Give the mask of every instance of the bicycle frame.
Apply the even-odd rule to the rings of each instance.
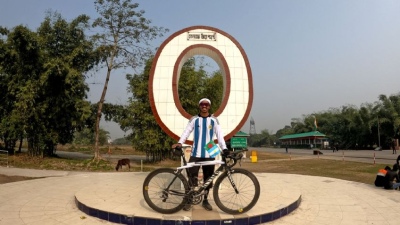
[[[187,163],[181,148],[175,148],[173,154],[182,157],[182,166],[175,169],[167,168],[162,168],[152,171],[146,178],[143,185],[143,194],[145,200],[151,208],[160,213],[174,213],[182,209],[187,209],[187,205],[196,205],[201,203],[211,190],[210,186],[215,185],[212,189],[212,196],[217,206],[223,211],[232,215],[241,214],[251,209],[256,203],[260,195],[260,186],[256,176],[246,169],[239,168],[235,169],[233,168],[241,159],[245,150],[237,151],[223,154],[221,159],[192,162]],[[197,183],[195,177],[191,176],[190,170],[196,173],[198,168],[190,169],[191,167],[200,166],[217,165],[221,165],[213,171],[203,184]],[[183,171],[187,171],[187,175]]]
[[[222,159],[221,163],[217,163],[213,165],[220,164],[222,165],[216,170],[214,172],[199,188],[200,189],[195,190],[193,189],[194,185],[191,181],[190,177],[190,172],[188,167],[188,164],[183,153],[181,155],[183,162],[185,168],[178,168],[175,172],[176,175],[172,180],[166,189],[167,190],[169,190],[170,186],[173,184],[176,179],[182,172],[185,169],[190,190],[186,193],[185,194],[179,193],[174,192],[174,194],[181,195],[188,197],[194,194],[196,196],[197,196],[203,192],[213,181],[219,174],[225,170],[227,170],[229,180],[236,193],[238,193],[238,191],[234,182],[231,176],[230,176],[232,168],[236,163],[238,159],[239,158],[231,157],[231,160],[232,158],[234,163],[230,166],[227,165],[227,157],[223,156],[222,155]],[[198,166],[206,164],[204,163],[199,163],[197,164],[192,166]],[[235,156],[242,152],[244,151],[240,151],[236,153],[235,152]]]

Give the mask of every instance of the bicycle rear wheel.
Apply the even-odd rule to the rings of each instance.
[[[242,169],[234,169],[231,175],[233,182],[236,187],[238,191],[237,193],[232,185],[228,176],[227,172],[224,172],[215,182],[213,189],[213,194],[214,200],[217,206],[223,211],[230,214],[240,214],[246,212],[252,208],[257,202],[259,198],[260,192],[260,186],[258,181],[254,174],[246,170]]]
[[[168,214],[174,213],[182,209],[186,203],[185,197],[185,193],[189,191],[188,183],[186,179],[182,174],[176,175],[173,169],[167,168],[162,168],[153,171],[148,175],[144,181],[143,186],[143,195],[146,202],[152,209],[156,211],[161,213]],[[169,189],[167,189],[169,185]]]

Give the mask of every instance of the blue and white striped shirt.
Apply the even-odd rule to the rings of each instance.
[[[191,118],[189,122],[178,143],[183,144],[194,130],[194,137],[191,156],[202,158],[210,158],[210,156],[204,148],[212,139],[213,141],[214,133],[218,139],[218,143],[221,149],[226,149],[226,144],[224,140],[224,136],[219,124],[217,118],[211,115],[207,117],[202,117],[198,115]]]

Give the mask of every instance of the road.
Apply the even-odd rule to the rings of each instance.
[[[86,154],[78,152],[57,151],[56,151],[56,153],[59,157],[63,158],[76,159],[90,159],[94,157],[94,155],[92,154]],[[126,155],[104,154],[101,156],[105,159],[110,159],[114,161],[116,161],[123,158],[127,158],[131,160],[132,161],[136,161],[145,160],[147,156],[143,155]]]
[[[333,152],[330,150],[320,150],[321,155],[314,155],[313,150],[309,149],[292,149],[288,148],[288,153],[294,156],[315,157],[326,159],[340,160],[361,162],[368,163],[374,163],[380,164],[384,164],[392,166],[396,161],[397,158],[400,153],[400,151],[396,154],[392,154],[392,150],[384,150],[380,151],[368,150],[341,150]],[[285,153],[285,148],[264,148],[250,147],[249,150],[250,151],[254,150],[264,152]]]
[[[380,151],[368,150],[341,150],[334,152],[331,150],[320,150],[321,155],[314,155],[313,150],[309,149],[289,149],[288,153],[294,156],[298,156],[314,158],[318,157],[324,159],[328,159],[360,162],[369,163],[384,164],[392,166],[395,163],[400,151],[396,154],[392,154],[392,150],[384,150]],[[86,159],[93,158],[93,155],[89,154],[85,154],[77,152],[71,152],[57,151],[56,154],[63,158],[71,158]],[[114,155],[102,154],[103,158],[108,159],[115,160],[123,158],[128,158],[132,161],[136,161],[145,160],[147,156],[141,155]],[[262,152],[285,153],[285,148],[271,148],[249,147],[249,151],[255,150]]]
[[[313,150],[317,150],[319,149],[292,149],[288,149],[289,154],[294,156],[315,157],[325,158],[326,159],[345,160],[361,162],[373,163],[375,158],[375,163],[393,165],[396,161],[397,157],[400,155],[400,151],[397,151],[397,154],[392,154],[392,150],[384,150],[380,151],[368,150],[340,150],[336,152],[332,152],[332,150],[320,150],[323,155],[313,155]],[[56,154],[61,158],[82,159],[88,159],[93,158],[93,154],[86,154],[78,152],[72,152],[56,150]],[[106,159],[113,159],[115,160],[123,158],[128,158],[133,161],[138,161],[147,159],[145,155],[130,155],[102,154],[102,157]],[[285,148],[276,148],[254,147],[249,147],[249,152],[253,150],[265,152],[280,153],[285,153]],[[28,150],[22,149],[23,152]]]

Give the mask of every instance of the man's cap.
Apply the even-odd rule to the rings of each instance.
[[[207,98],[202,98],[199,102],[199,106],[201,102],[206,101],[211,105],[211,101]]]

